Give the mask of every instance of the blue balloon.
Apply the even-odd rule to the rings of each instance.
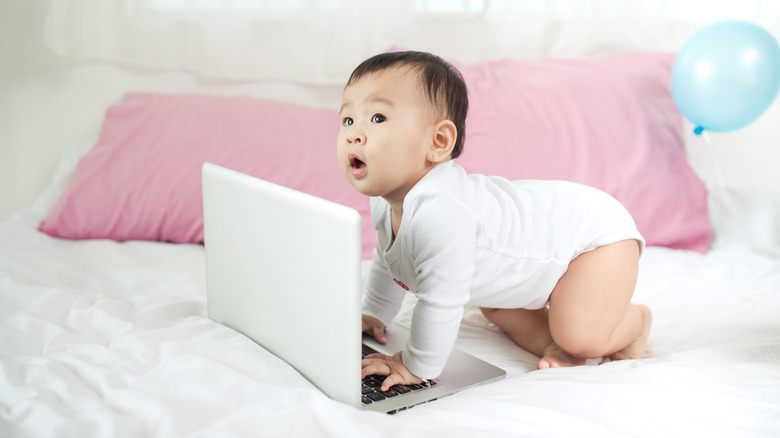
[[[729,131],[741,128],[758,118],[773,102],[780,89],[780,46],[770,33],[758,25],[743,21],[724,21],[707,26],[692,36],[685,44],[676,56],[671,73],[671,89],[675,103],[683,115],[696,125],[695,133],[699,134],[705,129],[713,131]]]

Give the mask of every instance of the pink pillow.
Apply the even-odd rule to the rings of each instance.
[[[512,179],[563,179],[582,183],[602,189],[620,200],[631,213],[648,244],[706,252],[713,231],[707,213],[707,188],[688,165],[682,134],[682,118],[675,105],[670,92],[670,75],[674,54],[645,54],[599,60],[548,59],[529,62],[507,59],[460,67],[469,89],[470,104],[463,155],[457,160],[468,172],[500,175]]]
[[[672,55],[644,55],[604,60],[551,60],[528,61],[502,60],[461,67],[469,89],[470,103],[465,150],[458,162],[471,172],[502,175],[512,179],[565,179],[589,184],[613,194],[631,211],[648,244],[706,251],[712,230],[707,217],[705,187],[687,164],[682,141],[682,119],[673,102],[669,87]],[[341,174],[334,151],[339,123],[337,112],[254,98],[143,94],[128,94],[122,102],[108,110],[98,143],[80,162],[73,181],[39,229],[54,236],[70,238],[144,239],[177,242],[199,242],[203,240],[200,166],[205,160],[356,208],[363,216],[363,258],[370,258],[375,243],[367,199],[354,190]]]
[[[97,145],[79,162],[74,178],[39,229],[51,235],[73,239],[103,238],[121,241],[135,239],[177,242],[203,242],[201,165],[207,161],[353,207],[363,215],[363,257],[370,258],[374,243],[368,199],[353,189],[343,176],[336,158],[336,141],[339,124],[338,111],[318,109],[267,100],[239,97],[142,94],[128,94],[121,103],[108,109]]]

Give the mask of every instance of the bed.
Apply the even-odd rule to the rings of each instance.
[[[456,346],[507,371],[507,379],[472,389],[393,415],[365,412],[330,400],[287,364],[242,335],[207,319],[198,164],[211,160],[352,206],[366,216],[368,204],[341,181],[335,158],[336,111],[238,96],[207,96],[130,93],[107,109],[99,139],[67,148],[51,183],[36,201],[0,225],[0,433],[1,437],[283,436],[777,436],[780,432],[780,181],[745,187],[705,185],[686,162],[682,116],[673,107],[667,81],[673,54],[645,54],[608,60],[504,60],[462,66],[472,101],[463,165],[469,170],[515,177],[562,178],[588,183],[610,191],[630,209],[649,244],[642,257],[634,302],[648,304],[655,316],[646,359],[536,371],[537,358],[519,348],[472,307],[466,310]],[[408,325],[415,297],[408,296],[396,321]],[[372,252],[371,228],[364,226],[364,259]],[[509,114],[529,123],[505,123]]]

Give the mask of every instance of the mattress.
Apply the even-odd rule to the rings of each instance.
[[[568,368],[535,370],[536,357],[518,347],[475,309],[467,309],[456,346],[507,371],[505,380],[473,388],[395,415],[366,412],[330,400],[290,366],[244,336],[207,318],[203,246],[160,242],[57,239],[37,231],[37,225],[58,194],[47,192],[34,204],[0,225],[0,437],[270,436],[688,436],[776,436],[780,431],[780,254],[743,245],[719,243],[706,253],[650,246],[643,254],[634,302],[648,304],[655,314],[647,358]],[[408,326],[415,297],[408,296],[396,321]]]

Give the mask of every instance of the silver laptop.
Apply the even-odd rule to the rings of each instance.
[[[394,323],[387,330],[387,344],[383,345],[361,334],[361,217],[354,209],[271,183],[206,162],[202,167],[208,312],[209,318],[243,334],[286,362],[332,399],[364,409],[393,413],[445,396],[469,387],[503,378],[504,371],[457,349],[453,352],[441,376],[427,385],[398,385],[386,393],[380,393],[376,379],[361,380],[361,359],[367,348],[387,354],[403,350],[409,330]]]

